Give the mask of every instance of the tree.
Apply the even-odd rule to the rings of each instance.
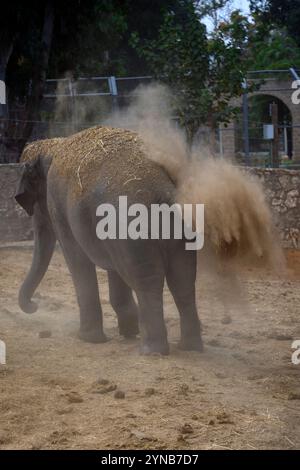
[[[145,61],[138,57],[135,50],[130,46],[128,40],[132,30],[137,30],[142,38],[150,39],[154,37],[162,21],[164,12],[180,7],[180,0],[85,0],[66,0],[62,2],[55,0],[26,1],[12,0],[1,7],[0,28],[0,79],[5,79],[7,85],[9,105],[6,109],[6,118],[10,117],[11,110],[17,103],[23,106],[23,119],[27,122],[23,129],[23,134],[20,140],[13,139],[14,125],[9,121],[5,121],[5,125],[0,128],[0,148],[13,142],[20,154],[25,143],[29,139],[34,121],[39,119],[40,106],[46,76],[62,77],[67,71],[77,75],[124,75],[145,70]]]
[[[218,27],[220,22],[230,17],[231,13],[235,9],[233,6],[234,0],[196,0],[194,3],[196,7],[196,10],[201,17],[208,17],[212,25],[213,32],[216,31]]]
[[[300,47],[300,31],[299,27],[300,21],[300,0],[250,0],[250,7],[252,12],[262,17],[262,21],[281,26],[285,28],[290,36],[296,43]]]
[[[191,143],[199,127],[204,124],[210,126],[214,130],[220,122],[228,122],[236,111],[235,107],[229,104],[232,97],[241,95],[243,91],[242,86],[246,64],[241,62],[242,49],[237,43],[236,37],[243,34],[243,21],[235,22],[235,33],[230,36],[225,28],[220,28],[208,37],[205,25],[201,22],[201,18],[195,2],[185,1],[185,16],[184,21],[174,12],[165,14],[163,25],[159,28],[157,39],[142,42],[137,34],[132,35],[132,43],[138,51],[146,60],[153,74],[162,81],[167,83],[174,92],[175,100],[174,106],[181,123],[184,127],[189,141]]]
[[[2,9],[1,14],[1,44],[0,53],[1,75],[2,79],[9,83],[9,66],[16,59],[18,47],[23,43],[25,31],[30,31],[31,37],[36,39],[36,43],[28,43],[27,46],[31,53],[34,60],[32,64],[30,87],[27,112],[30,120],[25,127],[24,133],[27,135],[32,131],[32,121],[36,117],[38,104],[42,95],[42,87],[47,71],[51,47],[54,17],[54,3],[50,0],[37,4],[30,2],[31,6],[36,6],[33,11],[28,10],[28,5],[24,6],[24,2],[12,0],[9,5],[5,4]],[[1,143],[3,146],[3,135],[9,134],[9,123],[1,124]],[[13,78],[14,84],[18,84],[18,73]],[[9,99],[13,93],[13,87],[8,87],[9,91]],[[6,118],[8,114],[7,109],[2,114]],[[27,63],[24,60],[26,68]],[[18,72],[20,67],[15,71]],[[22,142],[21,147],[25,144]]]

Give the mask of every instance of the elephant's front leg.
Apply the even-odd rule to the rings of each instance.
[[[117,315],[120,335],[122,335],[127,338],[134,337],[139,333],[138,320],[138,309],[133,297],[131,288],[126,284],[116,271],[108,271],[109,289],[110,302]]]
[[[103,322],[102,311],[99,296],[98,284],[95,265],[91,262],[73,236],[69,228],[65,226],[60,226],[57,231],[60,244],[73,280],[80,311],[80,325],[79,338],[85,341],[95,343],[100,343],[108,341],[103,331]]]

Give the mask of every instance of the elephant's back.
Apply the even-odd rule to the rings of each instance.
[[[147,150],[141,138],[137,133],[123,129],[96,126],[83,131],[64,139],[60,144],[54,155],[51,171],[68,180],[68,185],[72,197],[79,198],[98,189],[100,184],[102,191],[108,194],[131,194],[139,192],[138,200],[143,199],[143,192],[148,200],[146,193],[150,191],[169,194],[173,193],[174,185],[166,171],[159,165],[147,157]]]

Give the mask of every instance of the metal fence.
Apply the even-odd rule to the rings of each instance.
[[[40,113],[41,119],[33,122],[34,126],[32,140],[49,137],[60,136],[65,136],[84,128],[103,123],[115,111],[121,110],[127,107],[135,95],[139,94],[139,85],[147,85],[154,79],[150,76],[122,77],[102,77],[96,76],[87,78],[81,77],[75,80],[70,77],[59,79],[48,79],[45,84],[45,89]],[[273,166],[272,155],[272,142],[263,138],[263,123],[251,122],[248,115],[246,122],[243,116],[248,105],[241,109],[241,118],[235,123],[234,130],[231,125],[227,128],[220,127],[214,136],[206,126],[198,130],[198,141],[205,144],[214,142],[214,151],[217,155],[236,157],[240,164],[249,163],[254,166]],[[4,155],[0,145],[0,162],[15,162],[18,156],[14,146],[23,135],[23,130],[26,122],[25,108],[20,105],[10,112],[10,124],[9,141]],[[293,123],[293,125],[279,125],[279,153],[282,166],[292,167],[290,136],[291,132],[298,132],[300,125]],[[296,78],[291,70],[263,71],[249,71],[247,80],[271,80],[275,77],[292,76]],[[0,118],[0,132],[8,121],[7,119]],[[231,133],[231,142],[228,147],[228,137]]]
[[[154,79],[150,76],[120,77],[100,77],[96,76],[85,78],[81,77],[75,80],[70,77],[59,79],[50,79],[46,80],[44,93],[40,111],[40,120],[31,121],[33,125],[32,140],[57,136],[66,136],[87,127],[103,123],[113,112],[127,107],[135,93],[138,94],[138,86],[148,84]],[[24,105],[16,104],[14,109],[10,109],[9,118],[0,116],[0,130],[1,140],[5,141],[5,145],[0,146],[0,163],[12,163],[18,160],[18,142],[22,140],[25,125],[29,122],[27,118]],[[9,137],[5,135],[9,124]]]

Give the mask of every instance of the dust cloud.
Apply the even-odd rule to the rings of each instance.
[[[187,143],[184,132],[175,124],[173,107],[174,99],[166,86],[156,84],[145,87],[139,87],[134,94],[131,106],[126,110],[115,113],[107,120],[106,125],[121,127],[137,131],[145,142],[148,157],[154,160],[164,167],[177,186],[177,202],[181,204],[188,203],[203,203],[205,207],[205,230],[207,250],[221,258],[240,258],[251,260],[255,259],[279,269],[283,268],[283,259],[271,213],[265,198],[264,191],[256,178],[227,160],[215,157],[204,143],[199,141],[191,148]]]
[[[200,203],[205,204],[205,245],[198,255],[198,269],[201,277],[205,271],[205,280],[200,280],[214,285],[215,294],[223,306],[225,315],[235,307],[246,314],[249,310],[246,301],[247,296],[240,281],[240,275],[246,266],[269,267],[283,274],[285,270],[285,263],[272,215],[265,198],[264,190],[258,180],[243,169],[236,167],[233,162],[214,156],[205,142],[198,138],[193,146],[189,146],[184,133],[175,122],[173,107],[175,100],[168,88],[159,84],[138,87],[132,99],[132,103],[128,109],[114,113],[104,124],[138,131],[145,143],[148,157],[159,163],[169,173],[177,188],[177,201],[180,205],[187,203],[193,204]]]
[[[159,84],[153,84],[139,87],[132,94],[130,107],[115,111],[101,123],[102,125],[127,129],[138,132],[144,142],[147,156],[162,166],[174,182],[177,189],[176,201],[180,204],[191,204],[201,203],[205,205],[205,248],[199,252],[198,266],[209,276],[216,288],[216,295],[220,297],[226,310],[230,309],[230,304],[241,305],[246,297],[241,289],[240,273],[246,265],[267,266],[275,269],[277,273],[284,273],[284,260],[273,219],[262,188],[258,180],[244,169],[236,167],[233,162],[214,156],[205,142],[198,139],[193,146],[188,145],[184,132],[176,123],[174,108],[175,98],[166,86]],[[87,126],[86,118],[89,114],[89,104],[81,103],[82,109],[77,111],[77,122],[80,115],[80,124],[82,128]],[[57,111],[63,113],[63,102],[59,101]],[[243,311],[247,310],[244,304]]]

